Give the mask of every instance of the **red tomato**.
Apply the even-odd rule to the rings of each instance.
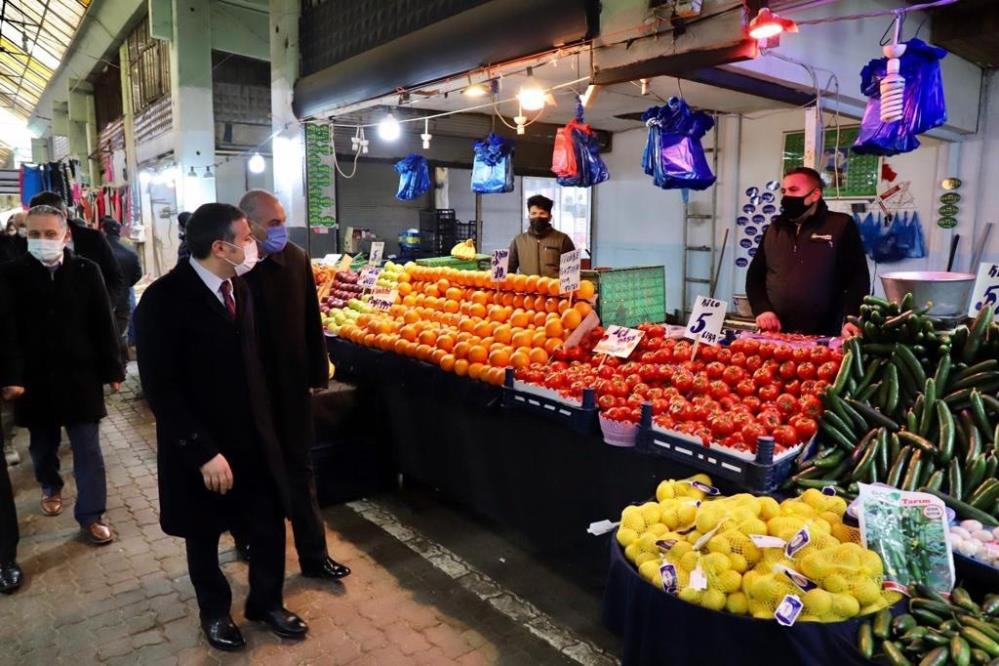
[[[763,425],[757,422],[752,422],[747,424],[742,428],[741,433],[744,441],[754,450],[759,437],[766,436],[767,432]]]
[[[782,425],[782,420],[779,412],[776,409],[768,408],[761,411],[757,416],[757,421],[765,428],[771,431]]]
[[[646,397],[651,388],[643,382],[641,382],[632,387],[633,394],[642,397]]]
[[[748,356],[747,355],[745,368],[750,372],[754,372],[763,366],[763,360],[760,356],[756,355]]]
[[[793,395],[796,396],[800,395],[801,391],[801,384],[803,383],[796,379],[789,382],[784,386],[784,391]]]
[[[758,368],[753,374],[753,382],[756,386],[761,387],[773,383],[774,379],[772,371],[767,368]]]
[[[715,380],[710,383],[710,393],[712,397],[718,400],[728,396],[730,391],[728,386],[723,380]]]
[[[798,364],[797,369],[797,375],[802,380],[808,380],[815,379],[816,375],[816,369],[814,364],[809,361],[805,361]]]
[[[813,380],[808,380],[801,382],[800,394],[802,395],[816,394],[816,386],[817,382]]]
[[[710,389],[711,381],[706,373],[698,373],[694,378],[692,388],[693,391],[698,394],[706,394]]]
[[[769,343],[765,343],[760,345],[758,355],[765,360],[771,359],[774,355],[775,349],[775,345]]]
[[[730,362],[731,364],[736,366],[745,367],[746,363],[746,355],[742,352],[733,351]]]
[[[681,393],[685,393],[691,390],[695,378],[688,372],[683,371],[674,373],[671,384]]]
[[[810,352],[808,348],[796,348],[793,349],[791,358],[797,363],[800,363],[808,360]]]
[[[737,385],[741,380],[745,378],[746,374],[745,370],[743,368],[736,366],[729,366],[724,368],[722,378],[728,385],[733,386]]]
[[[662,338],[652,337],[647,340],[646,344],[646,348],[650,351],[655,351],[659,350],[662,346],[663,342]]]
[[[794,446],[799,443],[799,439],[795,429],[787,424],[774,428],[773,435],[776,445],[785,448],[789,448]]]
[[[799,417],[793,425],[798,437],[798,441],[806,441],[812,437],[817,432],[817,424],[814,419],[807,417]]]
[[[793,353],[793,349],[786,345],[778,345],[774,352],[774,359],[781,363],[792,359]]]
[[[784,361],[779,367],[779,374],[784,380],[795,378],[797,375],[797,367],[793,361]]]
[[[750,396],[755,395],[756,389],[755,385],[751,379],[743,379],[737,384],[736,389],[740,396]]]
[[[731,394],[718,398],[720,404],[723,409],[727,411],[733,411],[739,403],[737,398]]]
[[[653,414],[658,415],[664,414],[668,411],[669,403],[664,399],[655,399],[651,401],[652,405]]]
[[[716,361],[709,363],[706,367],[707,376],[711,379],[721,379],[726,369],[725,365],[719,362]]]
[[[710,428],[713,435],[716,439],[721,439],[732,434],[735,430],[735,424],[730,416],[720,412],[719,414],[713,415],[709,421]]]
[[[717,358],[719,348],[705,345],[699,347],[698,359],[706,363],[714,362]]]
[[[755,414],[759,412],[762,406],[762,401],[756,395],[750,395],[742,398],[742,403],[751,413]]]
[[[732,356],[732,351],[728,348],[720,348],[717,353],[717,360],[725,364],[730,364]]]
[[[670,430],[675,429],[676,425],[674,420],[668,415],[664,414],[659,416],[655,420],[656,424],[665,429]]]
[[[827,361],[819,366],[817,372],[817,378],[828,381],[834,380],[839,370],[839,364],[831,361]]]
[[[734,432],[723,439],[720,443],[726,447],[738,450],[745,450],[747,449],[743,435],[741,432]]]
[[[792,394],[784,393],[778,396],[775,402],[776,407],[785,417],[789,417],[797,412],[799,407],[798,401]]]
[[[799,401],[800,411],[803,415],[813,419],[817,419],[823,414],[823,406],[822,402],[817,396],[810,394],[802,395]]]
[[[817,345],[811,349],[809,356],[811,362],[818,366],[828,361],[830,357],[830,351],[828,347],[821,345]]]
[[[615,404],[615,400],[613,396],[604,394],[606,395],[601,395],[598,399],[598,405],[600,410],[606,412],[613,408]]]
[[[776,400],[779,395],[781,390],[777,385],[769,384],[759,388],[757,394],[761,401],[765,403],[770,403]]]
[[[760,342],[756,340],[751,339],[747,339],[743,341],[743,350],[747,356],[755,355],[758,353],[760,346]]]

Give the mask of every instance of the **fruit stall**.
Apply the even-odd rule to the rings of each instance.
[[[634,348],[623,358],[602,353],[609,334],[596,315],[609,309],[596,280],[563,294],[558,280],[516,275],[493,281],[488,271],[387,263],[380,272],[316,270],[330,353],[339,378],[354,384],[373,438],[390,451],[396,470],[510,530],[568,576],[605,589],[605,623],[625,637],[624,663],[697,663],[704,645],[723,635],[740,649],[712,655],[712,663],[744,663],[745,654],[768,655],[769,663],[987,663],[999,656],[999,599],[993,594],[999,587],[999,478],[999,329],[990,310],[955,328],[932,319],[908,296],[896,303],[868,296],[855,323],[863,334],[850,340],[729,332],[719,346],[692,342],[674,327],[647,321],[633,328]],[[876,509],[891,502],[872,498],[878,490],[925,503],[922,515],[941,519],[931,526]],[[926,561],[926,568],[905,577],[906,563]],[[948,564],[951,578],[938,576],[942,561]],[[871,531],[878,515],[889,527]]]

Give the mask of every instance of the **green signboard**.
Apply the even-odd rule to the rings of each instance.
[[[335,187],[335,176],[329,126],[312,123],[306,123],[305,128],[306,192],[308,211],[308,219],[310,227],[336,227]]]
[[[850,149],[859,134],[859,127],[841,128],[837,135],[835,127],[826,127],[824,137],[824,153],[819,162],[819,170],[826,179],[825,197],[829,198],[842,197],[872,197],[877,195],[877,187],[880,177],[880,158],[876,156],[854,154]],[[805,132],[790,132],[784,134],[783,172],[804,165]]]

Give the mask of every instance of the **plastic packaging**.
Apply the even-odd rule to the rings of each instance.
[[[514,188],[513,171],[513,158],[514,146],[513,142],[491,132],[486,139],[475,143],[471,185],[472,191],[480,194],[512,192]]]
[[[400,176],[399,185],[396,198],[402,200],[415,200],[424,194],[432,188],[427,160],[419,154],[412,153],[395,164],[395,170]]]
[[[645,173],[653,177],[654,184],[663,189],[687,189],[702,190],[713,185],[716,179],[709,166],[701,142],[702,137],[714,126],[714,120],[707,113],[691,110],[683,99],[671,97],[665,106],[649,108],[642,117],[649,129],[648,137],[642,162]]]
[[[600,155],[595,132],[583,120],[583,107],[577,100],[576,117],[563,128],[557,131],[553,158],[552,171],[556,174],[559,185],[570,187],[587,187],[609,180],[609,173]]]
[[[880,263],[891,263],[909,259],[922,258],[926,256],[925,242],[918,213],[914,211],[895,214],[890,224],[884,224],[880,213],[875,217],[871,212],[862,218],[857,213],[853,216],[858,226],[866,252],[871,258]]]

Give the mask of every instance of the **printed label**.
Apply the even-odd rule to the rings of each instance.
[[[661,575],[663,591],[669,594],[675,595],[678,591],[678,579],[676,569],[674,565],[669,563],[665,563],[661,565],[659,570]]]
[[[749,537],[757,548],[785,548],[787,542],[777,537],[765,535],[749,535]]]
[[[810,543],[810,535],[806,526],[796,533],[788,543],[785,549],[785,553],[788,558],[793,558],[795,554],[801,550]]]
[[[774,614],[776,621],[783,626],[789,627],[793,625],[803,610],[803,603],[797,595],[787,594],[783,599]]]

